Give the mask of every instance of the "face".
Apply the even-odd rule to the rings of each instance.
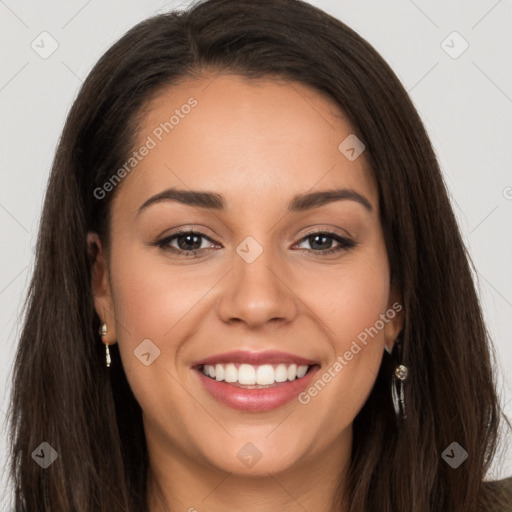
[[[402,326],[401,296],[390,284],[389,264],[379,214],[378,189],[349,123],[334,103],[306,86],[288,82],[257,82],[224,74],[174,86],[158,96],[144,112],[136,146],[138,155],[113,193],[111,243],[107,254],[95,234],[88,239],[100,247],[93,282],[96,310],[109,329],[104,341],[118,344],[127,379],[142,410],[149,450],[235,474],[261,475],[307,464],[348,444],[351,438],[351,425],[374,385],[385,346],[391,347]]]

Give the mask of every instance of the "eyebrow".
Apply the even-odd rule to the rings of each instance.
[[[219,211],[226,211],[227,203],[223,196],[216,193],[201,191],[180,190],[175,188],[169,188],[147,199],[139,208],[137,216],[151,205],[166,201],[173,201],[190,206]],[[369,212],[373,211],[373,207],[367,198],[354,190],[344,188],[342,189],[337,189],[313,192],[294,196],[289,203],[287,208],[289,212],[300,212],[317,208],[338,200],[352,200],[364,206]]]

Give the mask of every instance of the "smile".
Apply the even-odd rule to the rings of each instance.
[[[297,398],[299,394],[307,388],[313,377],[320,368],[318,363],[289,354],[274,352],[255,353],[239,351],[210,357],[194,364],[192,368],[198,377],[202,388],[213,398],[220,403],[229,407],[243,411],[256,412],[263,412],[278,408]]]

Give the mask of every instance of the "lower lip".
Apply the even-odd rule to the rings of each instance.
[[[195,369],[199,376],[200,380],[208,392],[220,402],[232,408],[245,411],[260,412],[271,410],[280,407],[296,398],[309,384],[314,376],[320,368],[318,365],[314,365],[302,378],[280,383],[276,383],[272,387],[257,389],[248,389],[231,385],[224,382],[215,380],[204,375],[200,369]]]

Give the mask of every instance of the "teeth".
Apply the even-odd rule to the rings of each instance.
[[[233,383],[237,382],[242,385],[270,385],[293,380],[304,377],[309,367],[307,365],[285,364],[280,364],[276,365],[266,364],[258,366],[254,366],[249,364],[243,364],[237,365],[232,362],[227,364],[204,365],[202,369],[203,374],[218,381],[224,381],[228,383]]]
[[[285,382],[288,378],[288,373],[286,365],[282,364],[279,364],[275,370],[275,381],[278,382]]]
[[[238,383],[245,385],[252,385],[256,384],[256,372],[255,368],[251,365],[245,364],[241,364],[238,370]]]
[[[288,380],[294,380],[297,374],[297,365],[295,364],[293,364],[288,367],[287,374]]]
[[[233,364],[227,364],[225,367],[224,378],[225,382],[230,383],[237,382],[238,378],[238,371],[235,365]],[[224,365],[219,365],[222,366]]]
[[[222,365],[218,364],[215,367],[215,377],[217,381],[221,381],[224,380],[225,376],[225,373],[224,368]]]
[[[297,376],[298,378],[302,378],[306,373],[308,368],[307,366],[299,366],[297,369]]]
[[[269,364],[257,367],[256,374],[256,383],[259,385],[269,385],[274,384],[275,380],[275,372],[272,366]]]

